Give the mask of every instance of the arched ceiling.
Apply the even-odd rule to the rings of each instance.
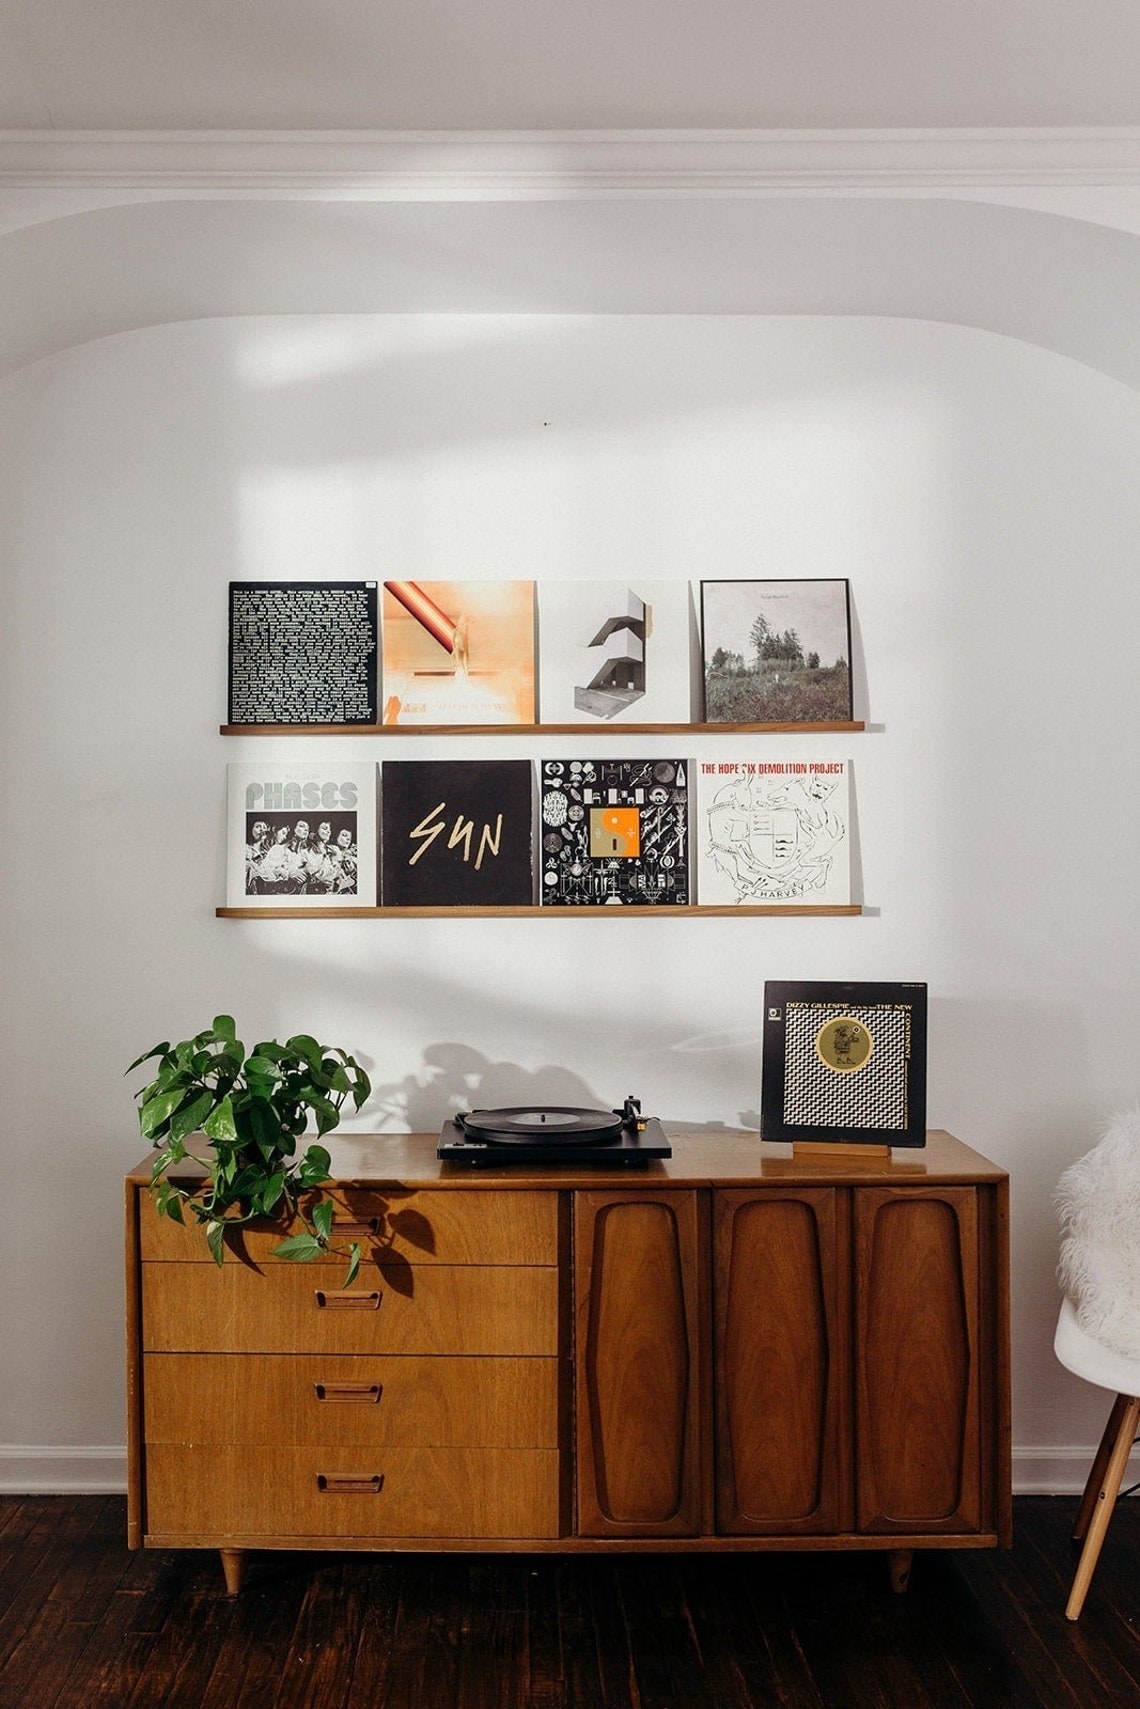
[[[106,207],[28,225],[0,236],[0,300],[11,306],[0,324],[0,373],[88,340],[165,322],[229,315],[419,312],[815,314],[919,318],[970,326],[1043,346],[1140,386],[1140,235],[1024,208],[938,197],[785,197],[770,198],[614,198],[572,201],[423,202],[172,200]]]

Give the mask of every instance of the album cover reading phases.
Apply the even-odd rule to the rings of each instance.
[[[384,906],[499,906],[533,904],[533,766],[529,760],[397,761],[384,761],[381,770],[381,900]]]
[[[684,905],[690,901],[688,862],[688,760],[648,760],[573,759],[541,762],[541,843],[539,899],[542,906],[607,905]]]
[[[264,763],[237,763],[227,766],[227,906],[268,907],[286,904],[331,908],[348,905],[376,905],[376,764],[334,761],[307,766],[268,761]]]
[[[866,982],[850,983],[769,981],[765,983],[761,1104],[761,1139],[772,1141],[799,1141],[919,1147],[925,1144],[926,1090],[927,986],[921,983]]]

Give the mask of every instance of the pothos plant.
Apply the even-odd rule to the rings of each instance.
[[[247,1055],[231,1016],[218,1015],[210,1028],[179,1044],[161,1043],[134,1060],[127,1073],[157,1058],[155,1077],[136,1094],[141,1132],[159,1151],[152,1164],[150,1185],[158,1213],[184,1225],[188,1215],[201,1225],[215,1263],[223,1264],[227,1237],[235,1228],[261,1217],[301,1222],[302,1230],[283,1239],[271,1252],[279,1258],[304,1262],[330,1252],[343,1253],[348,1262],[347,1287],[357,1275],[362,1254],[358,1242],[344,1248],[333,1245],[333,1201],[317,1190],[330,1179],[331,1156],[320,1143],[311,1143],[299,1157],[296,1150],[312,1116],[319,1138],[339,1125],[341,1106],[349,1097],[358,1111],[372,1091],[368,1076],[350,1054],[303,1034],[256,1044]],[[204,1175],[171,1176],[170,1169],[189,1160],[198,1164]],[[192,1147],[198,1133],[210,1142],[209,1149]]]

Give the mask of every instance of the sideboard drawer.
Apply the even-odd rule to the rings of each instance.
[[[328,1355],[148,1353],[144,1358],[144,1434],[149,1450],[155,1443],[259,1447],[316,1445],[498,1448],[513,1447],[558,1448],[558,1361],[552,1358],[332,1356]]]
[[[248,1538],[551,1538],[559,1535],[559,1455],[555,1450],[527,1449],[304,1447],[228,1447],[159,1444],[147,1446],[147,1529],[151,1535],[212,1536],[222,1526],[228,1534]]]
[[[558,1349],[558,1274],[556,1268],[427,1265],[414,1270],[381,1268],[361,1275],[351,1289],[340,1289],[334,1276],[282,1260],[259,1271],[228,1261],[220,1268],[208,1263],[142,1265],[142,1344],[145,1351],[226,1352],[557,1355]]]
[[[340,1185],[326,1194],[334,1201],[333,1241],[344,1248],[356,1240],[382,1263],[555,1265],[558,1260],[558,1196],[555,1192],[470,1189],[461,1191],[351,1189]],[[139,1245],[143,1261],[214,1263],[197,1224],[180,1225],[154,1211],[143,1193],[140,1205]],[[258,1265],[271,1259],[272,1250],[287,1234],[301,1232],[301,1225],[273,1225],[258,1221],[233,1230],[234,1250]],[[344,1256],[333,1252],[313,1262],[344,1269]]]

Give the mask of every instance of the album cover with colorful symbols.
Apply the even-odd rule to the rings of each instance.
[[[576,759],[542,761],[540,792],[540,903],[545,906],[606,905],[685,905],[689,903],[689,761],[677,759],[626,760]]]

